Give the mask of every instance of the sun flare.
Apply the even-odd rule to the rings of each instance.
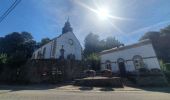
[[[97,10],[97,14],[100,19],[105,20],[109,18],[109,10],[106,8],[101,8]]]

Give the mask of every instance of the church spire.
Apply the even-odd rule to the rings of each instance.
[[[64,27],[62,29],[62,34],[69,32],[73,32],[73,30],[71,26],[69,20],[69,16],[67,20],[65,23]]]

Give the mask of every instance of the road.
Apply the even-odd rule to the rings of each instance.
[[[84,91],[76,91],[72,92],[70,91],[66,91],[48,90],[17,90],[19,91],[0,90],[0,100],[170,100],[170,95],[169,93],[157,92],[139,91],[120,91],[104,92],[100,92],[94,91],[96,92]]]

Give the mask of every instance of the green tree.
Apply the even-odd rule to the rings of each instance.
[[[14,32],[10,34],[9,34],[2,38],[1,36],[0,41],[0,48],[4,48],[0,50],[0,53],[4,53],[7,54],[8,58],[8,64],[14,67],[18,67],[25,63],[27,60],[28,59],[32,56],[33,50],[34,52],[36,42],[33,39],[31,34],[27,32],[23,32],[19,33],[18,32]]]
[[[6,64],[7,62],[7,55],[5,54],[0,54],[0,65]]]
[[[39,46],[42,46],[47,43],[51,41],[49,38],[45,38],[41,39],[41,42],[39,44]]]
[[[122,44],[122,43],[115,39],[115,37],[109,37],[104,40],[99,40],[99,36],[95,34],[91,33],[89,34],[85,37],[84,43],[85,41],[85,46],[84,53],[85,57],[93,53],[98,53],[104,50],[109,49],[116,47],[118,47],[124,44]]]
[[[93,53],[89,55],[86,57],[87,67],[88,65],[89,69],[96,70],[96,71],[100,70],[100,66],[99,68],[100,64],[100,60],[99,56],[95,53]]]
[[[117,40],[113,37],[109,37],[104,40],[105,39],[101,40],[100,40],[98,35],[91,33],[89,33],[85,38],[84,43],[85,41],[85,47],[84,52],[85,60],[87,61],[88,65],[90,65],[92,69],[97,70],[100,68],[99,60],[99,56],[97,54],[102,51],[108,49],[115,48],[113,47],[118,47],[124,44],[122,44],[122,43]]]
[[[110,49],[116,47],[120,47],[118,46],[124,45],[122,43],[115,39],[115,37],[110,37],[106,38],[106,47],[103,49]]]
[[[99,44],[100,40],[99,42],[99,36],[95,34],[91,33],[86,36],[84,41],[85,43],[84,55],[86,56],[91,54],[94,53],[99,52]]]

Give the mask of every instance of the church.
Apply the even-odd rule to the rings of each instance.
[[[101,70],[103,70],[107,69],[112,70],[113,73],[120,73],[120,76],[124,76],[129,72],[133,72],[137,71],[141,68],[146,68],[150,70],[153,69],[160,69],[160,66],[155,52],[152,44],[150,40],[145,40],[137,43],[125,46],[113,48],[108,50],[103,50],[105,51],[100,52],[101,64]]]
[[[65,24],[62,30],[62,34],[57,37],[53,39],[48,43],[39,48],[33,52],[32,59],[68,59],[81,60],[82,58],[82,49],[81,45],[79,41],[76,37],[70,24],[69,19],[65,22]]]

